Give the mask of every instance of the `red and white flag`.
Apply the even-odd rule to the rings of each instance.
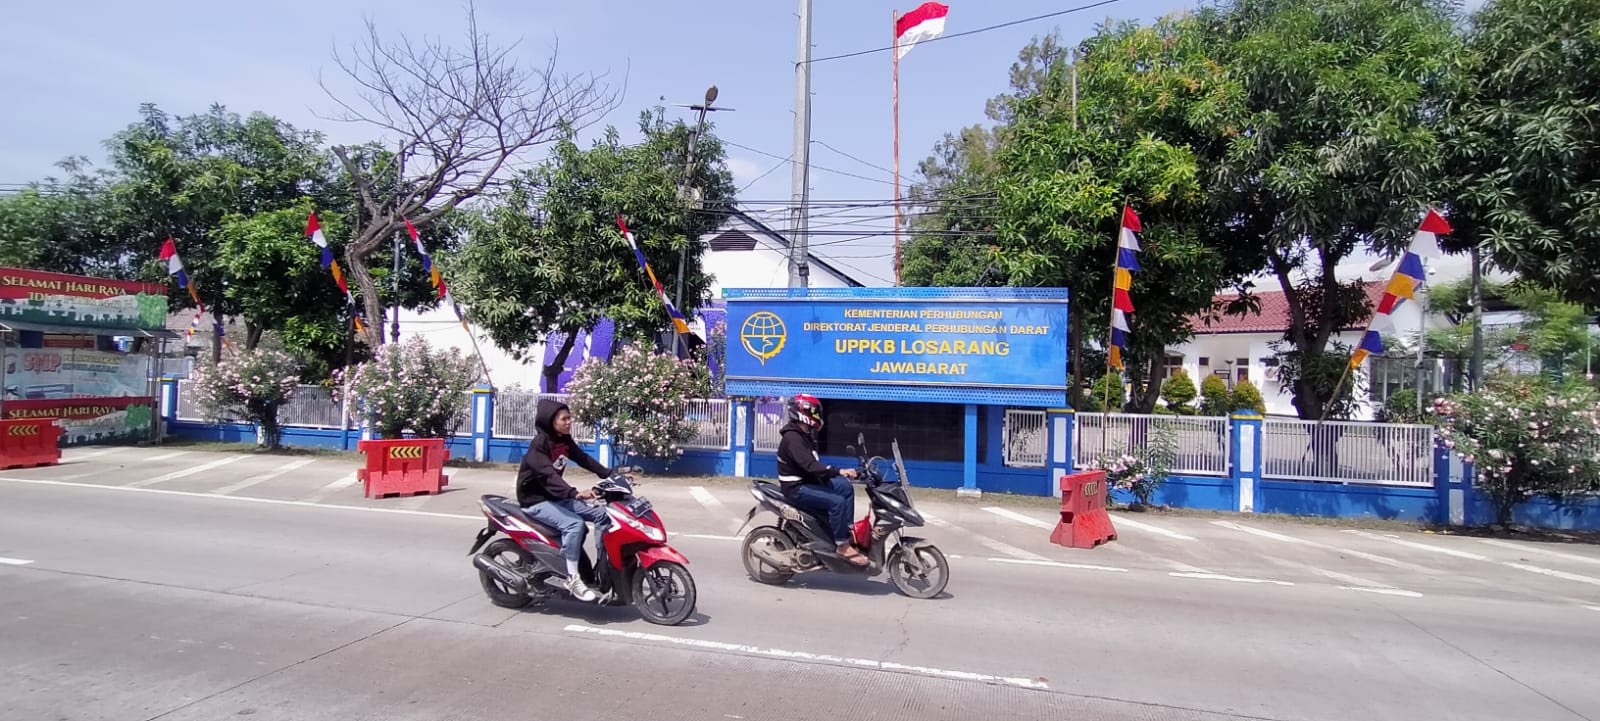
[[[938,37],[944,32],[945,22],[949,7],[937,2],[926,2],[917,8],[899,17],[896,23],[896,42],[898,58],[903,58],[917,42]]]

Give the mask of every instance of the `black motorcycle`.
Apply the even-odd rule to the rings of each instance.
[[[777,524],[757,526],[744,538],[742,552],[744,565],[751,578],[765,584],[782,585],[796,574],[822,570],[873,577],[887,569],[894,585],[903,595],[927,600],[942,593],[948,582],[948,561],[939,549],[922,538],[902,535],[902,529],[926,524],[911,502],[904,464],[896,441],[892,442],[895,481],[885,481],[881,468],[887,459],[866,455],[864,435],[858,434],[858,445],[849,448],[859,461],[858,480],[864,486],[871,504],[868,514],[852,526],[853,543],[869,558],[869,565],[859,566],[839,555],[826,519],[792,505],[782,494],[779,485],[764,479],[754,479],[750,490],[757,503],[747,515],[746,526],[762,508],[777,516]]]

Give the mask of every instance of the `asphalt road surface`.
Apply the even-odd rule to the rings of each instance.
[[[420,719],[978,719],[1219,720],[1600,719],[1600,548],[1230,518],[1115,515],[1121,539],[1094,551],[1049,545],[1050,508],[1033,502],[919,498],[935,522],[922,533],[952,556],[947,596],[923,602],[897,595],[886,581],[803,575],[781,589],[756,584],[743,573],[734,531],[751,503],[743,485],[708,479],[649,479],[639,490],[654,502],[700,587],[699,614],[682,627],[654,627],[625,608],[601,608],[557,600],[522,612],[498,609],[486,601],[465,552],[479,526],[477,495],[511,492],[509,471],[452,469],[451,490],[437,497],[363,499],[349,457],[264,457],[168,448],[70,449],[62,466],[0,472],[0,719],[23,721],[280,719],[346,721]]]

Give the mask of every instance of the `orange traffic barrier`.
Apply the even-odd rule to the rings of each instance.
[[[1060,480],[1062,508],[1061,517],[1051,536],[1051,543],[1076,548],[1091,548],[1116,539],[1117,535],[1106,509],[1106,500],[1108,492],[1105,470],[1094,470],[1065,475]]]
[[[36,419],[0,420],[0,469],[55,465],[60,462],[61,454],[59,440],[64,430],[54,419]]]
[[[448,476],[443,473],[443,466],[449,455],[444,438],[417,438],[409,439],[361,440],[357,446],[366,457],[367,466],[357,471],[358,480],[364,482],[364,496],[370,498],[390,495],[439,494],[448,483]]]

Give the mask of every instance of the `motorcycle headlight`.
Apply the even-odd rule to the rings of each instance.
[[[613,520],[626,525],[641,533],[651,540],[658,542],[665,542],[666,535],[663,529],[642,522],[628,514],[620,512],[614,509],[608,509],[608,514]]]

